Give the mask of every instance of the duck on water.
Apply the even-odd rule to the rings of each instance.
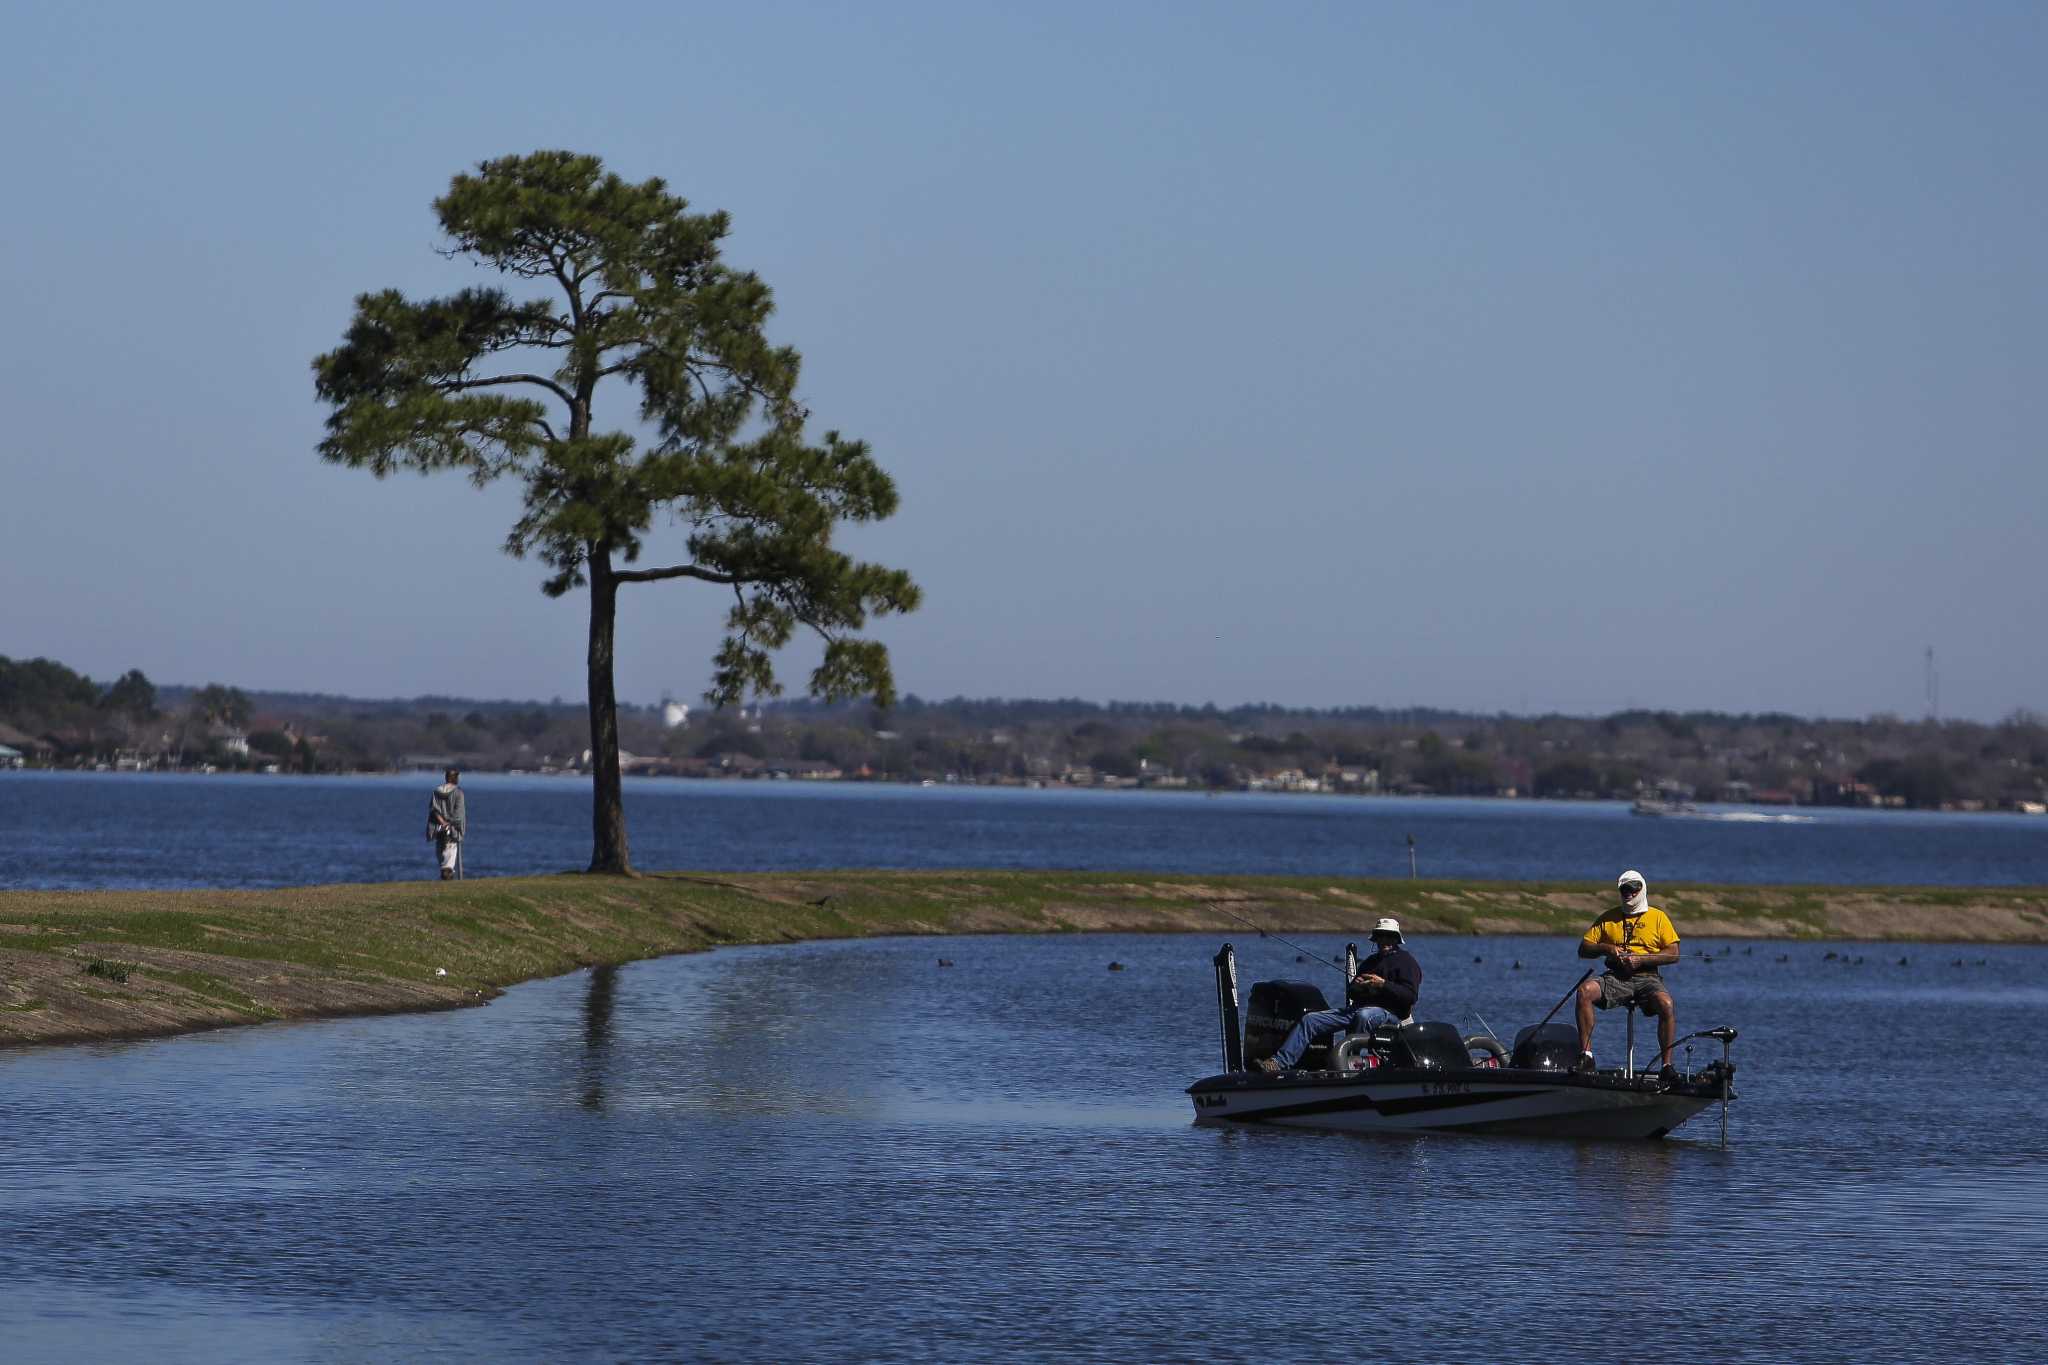
[[[1234,949],[1227,942],[1214,959],[1224,1071],[1188,1086],[1198,1124],[1296,1127],[1372,1133],[1430,1131],[1641,1140],[1661,1138],[1712,1104],[1721,1105],[1721,1141],[1727,1141],[1727,1105],[1735,1096],[1729,1048],[1737,1035],[1733,1028],[1706,1029],[1682,1038],[1719,1041],[1722,1054],[1694,1072],[1668,1067],[1655,1076],[1634,1069],[1633,1008],[1629,1013],[1628,1061],[1620,1068],[1581,1070],[1577,1028],[1549,1021],[1578,991],[1577,983],[1542,1022],[1519,1031],[1511,1048],[1489,1034],[1462,1036],[1450,1023],[1405,1021],[1332,1040],[1303,1054],[1299,1068],[1270,1074],[1257,1064],[1272,1055],[1301,1016],[1328,1008],[1320,988],[1301,980],[1253,983],[1248,1011],[1240,1012]],[[1347,982],[1357,974],[1357,947],[1347,944]]]

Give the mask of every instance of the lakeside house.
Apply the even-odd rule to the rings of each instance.
[[[1337,787],[1343,790],[1377,794],[1380,788],[1380,773],[1377,767],[1354,765],[1340,765],[1334,769],[1334,780]]]
[[[23,768],[29,761],[46,762],[54,751],[54,747],[49,741],[28,734],[10,725],[0,722],[0,744],[12,758],[0,754],[0,766]]]

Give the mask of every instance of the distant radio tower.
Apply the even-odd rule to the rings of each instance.
[[[1928,720],[1938,722],[1939,717],[1938,702],[1938,676],[1935,665],[1934,648],[1928,645],[1925,652],[1925,679],[1927,710]]]

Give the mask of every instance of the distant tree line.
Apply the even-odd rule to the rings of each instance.
[[[1997,723],[1632,710],[1601,717],[1484,715],[1425,708],[1301,708],[1021,699],[926,700],[910,694],[891,707],[798,700],[694,712],[684,727],[664,728],[660,707],[620,706],[620,738],[631,772],[714,776],[783,774],[856,780],[1048,783],[1556,798],[1730,800],[1932,807],[1976,803],[1990,807],[2048,800],[2048,723],[2025,711]],[[589,730],[583,703],[424,697],[368,701],[328,695],[154,685],[137,669],[103,685],[50,660],[0,661],[0,724],[47,746],[34,761],[67,766],[113,763],[125,752],[137,766],[267,768],[283,771],[378,771],[449,764],[477,771],[584,769]]]
[[[961,780],[1129,780],[1225,789],[1275,784],[1275,776],[1294,776],[1304,788],[1447,795],[1622,799],[1658,794],[1677,800],[1934,807],[1965,802],[2005,805],[2048,799],[2048,728],[2039,716],[2021,711],[1996,724],[1877,716],[1862,720],[1810,719],[1783,713],[1742,714],[1632,710],[1601,717],[1484,715],[1425,708],[1301,708],[985,700],[929,702],[910,695],[888,714],[800,701],[772,706],[747,725],[752,749],[771,756],[784,750],[919,779],[950,774]],[[732,717],[715,714],[699,732],[699,751],[713,751],[735,733]]]

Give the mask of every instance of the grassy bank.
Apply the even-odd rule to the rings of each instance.
[[[162,1035],[267,1020],[450,1008],[487,999],[505,986],[574,969],[726,945],[899,934],[1122,931],[1248,933],[1236,914],[1275,930],[1362,934],[1375,915],[1397,915],[1411,933],[1578,934],[1603,905],[1600,888],[1580,883],[1489,883],[1009,872],[840,872],[809,874],[653,875],[630,879],[565,876],[242,891],[0,893],[0,1045]],[[1690,939],[1722,937],[2048,943],[2048,889],[1689,886],[1658,886],[1654,896]]]

